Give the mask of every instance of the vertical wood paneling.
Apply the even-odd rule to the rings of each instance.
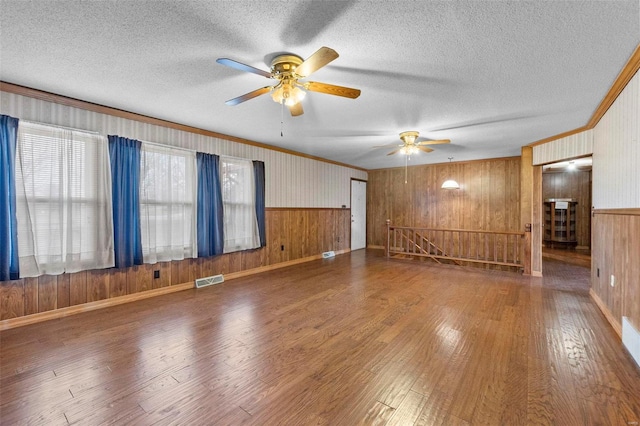
[[[369,172],[367,198],[367,240],[369,245],[384,246],[386,239],[385,221],[390,218],[393,224],[404,226],[420,226],[434,228],[457,228],[502,231],[520,231],[520,207],[519,202],[520,182],[520,157],[475,161],[463,163],[450,163],[416,166],[410,167],[408,183],[404,183],[405,168],[375,170]],[[442,181],[455,178],[461,186],[460,190],[441,190]]]
[[[123,268],[114,268],[110,273],[110,289],[109,291],[110,297],[114,297],[123,296],[128,294],[127,281],[127,270]]]
[[[24,292],[24,280],[16,280],[0,284],[0,320],[3,320],[18,317],[25,315],[25,310],[24,305],[25,301]]]
[[[70,306],[70,278],[69,274],[62,274],[57,277],[57,309],[62,308]]]
[[[38,311],[43,312],[56,309],[57,307],[57,277],[50,275],[43,275],[38,278]]]
[[[110,272],[107,270],[92,270],[87,272],[87,302],[91,302],[106,299],[109,297],[110,278]]]
[[[87,302],[87,271],[82,271],[80,272],[70,274],[70,305],[72,306],[82,304]]]
[[[35,314],[39,312],[38,305],[38,278],[34,277],[24,278],[24,309],[25,315]]]
[[[593,218],[593,240],[591,281],[592,289],[604,303],[620,326],[623,316],[627,316],[636,329],[640,329],[640,261],[640,243],[640,211],[636,214],[606,214],[596,213]],[[610,284],[611,274],[615,277],[615,284],[612,288]]]
[[[543,199],[554,198],[572,198],[577,201],[576,212],[576,231],[577,245],[583,247],[590,247],[591,243],[591,171],[573,171],[571,172],[547,172],[542,174],[543,180]]]

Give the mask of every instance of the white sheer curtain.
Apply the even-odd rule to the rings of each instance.
[[[21,277],[28,277],[110,267],[114,266],[112,206],[111,201],[111,175],[106,137],[100,135],[29,122],[20,119],[18,131],[16,178],[18,234],[18,246]]]
[[[255,182],[252,161],[220,156],[220,168],[222,191],[224,226],[224,253],[242,250],[257,248],[260,244],[255,207]]]
[[[142,142],[141,149],[141,175],[140,198],[142,247],[144,263],[152,263],[196,257],[197,253],[196,224],[196,152],[155,145]]]

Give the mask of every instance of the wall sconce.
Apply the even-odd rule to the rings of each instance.
[[[441,187],[443,189],[460,189],[460,187],[458,183],[454,180],[453,179],[449,179],[444,182]],[[449,160],[451,164],[453,157],[448,157]]]

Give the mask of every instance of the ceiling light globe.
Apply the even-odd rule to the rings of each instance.
[[[454,180],[447,180],[442,184],[441,188],[444,189],[460,189],[460,187],[458,183]]]

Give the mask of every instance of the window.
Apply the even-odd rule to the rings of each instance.
[[[19,124],[16,158],[16,194],[18,233],[18,248],[21,277],[27,277],[110,267],[114,265],[112,214],[111,209],[111,178],[108,153],[107,138],[96,134],[33,123],[21,120]]]
[[[196,161],[195,152],[151,144],[143,142],[141,146],[141,162],[140,205],[142,248],[144,263],[152,263],[196,257],[197,253],[196,242]]]
[[[225,157],[220,157],[220,166],[224,220],[224,253],[255,248],[260,246],[255,206],[255,185],[252,161],[248,160]]]

